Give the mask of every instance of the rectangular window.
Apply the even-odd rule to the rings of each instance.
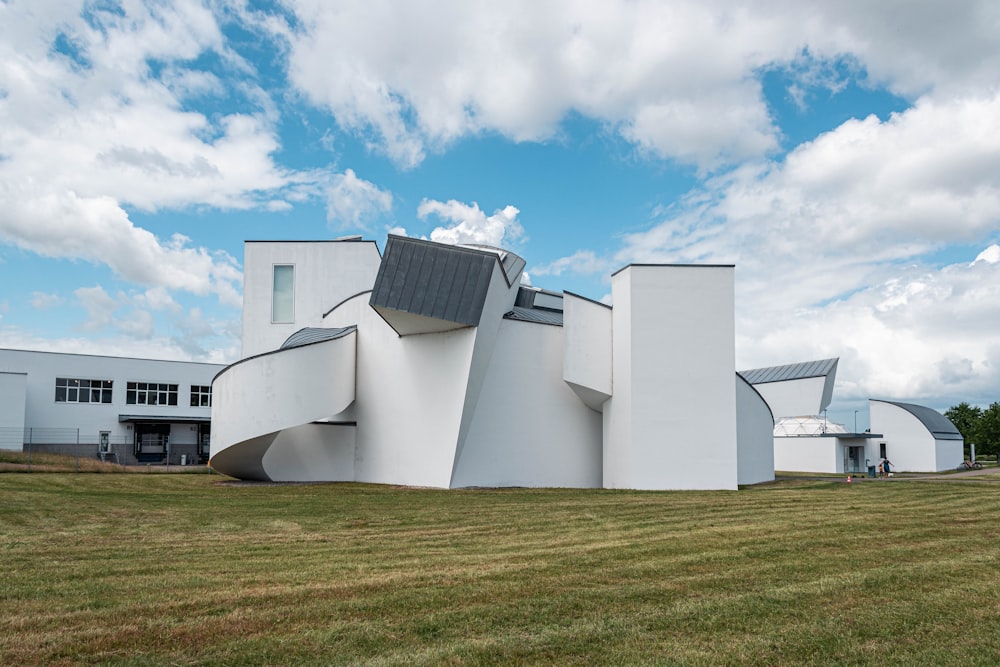
[[[272,323],[289,323],[294,322],[294,265],[273,265],[272,318]]]
[[[108,404],[112,403],[112,397],[113,381],[107,380],[64,378],[57,378],[55,386],[55,402],[84,403],[99,403]]]
[[[179,385],[141,382],[128,382],[126,390],[126,405],[155,405],[174,406],[178,405],[178,389]]]
[[[193,407],[211,407],[211,386],[191,385],[190,404]]]

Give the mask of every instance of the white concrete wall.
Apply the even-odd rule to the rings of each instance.
[[[354,462],[356,450],[356,426],[352,424],[311,423],[281,431],[274,439],[263,458],[263,467],[272,481],[354,481]]]
[[[633,265],[622,270],[612,278],[613,320],[613,395],[605,407],[606,428],[604,485],[613,488],[664,489],[736,489],[738,484],[733,266],[653,266]],[[609,459],[621,462],[608,466]]]
[[[823,396],[826,382],[824,377],[816,377],[786,381],[754,384],[755,389],[762,395],[769,405],[776,421],[784,417],[817,415],[822,413]]]
[[[513,277],[509,285],[501,265],[498,261],[493,267],[490,285],[485,300],[479,324],[474,330],[474,343],[467,377],[465,381],[465,394],[461,409],[462,410],[455,456],[452,462],[452,476],[454,473],[454,466],[466,443],[467,435],[479,401],[481,388],[492,359],[503,316],[513,308],[517,296],[520,274]],[[517,390],[515,385],[511,390]]]
[[[935,471],[951,470],[956,468],[961,465],[965,458],[964,453],[964,441],[960,440],[935,440]],[[890,456],[890,461],[894,461]]]
[[[27,373],[25,400],[24,427],[35,429],[79,429],[81,442],[97,442],[100,431],[110,431],[113,442],[132,438],[131,424],[119,423],[119,414],[143,415],[153,418],[190,417],[209,419],[211,415],[210,407],[190,407],[190,389],[192,385],[211,385],[214,375],[223,369],[224,365],[171,361],[0,349],[0,370]],[[55,382],[58,377],[82,379],[105,379],[113,381],[112,403],[56,403],[55,398]],[[178,405],[126,405],[126,386],[129,381],[178,384]],[[171,442],[178,444],[196,441],[196,432],[190,424],[175,424],[171,432]]]
[[[838,452],[837,439],[832,437],[798,436],[800,437],[777,437],[773,438],[774,446],[774,466],[776,471],[793,472],[837,473],[842,471],[842,452]]]
[[[749,383],[737,376],[736,383],[737,438],[738,446],[738,484],[755,484],[774,480],[774,447],[772,414],[767,404]]]
[[[603,410],[603,403],[613,394],[612,373],[612,309],[608,307],[571,294],[566,294],[563,300],[564,309],[563,324],[565,343],[563,357],[563,378],[587,405],[595,410]]]
[[[601,454],[602,422],[600,414],[586,407],[562,379],[564,329],[556,326],[505,320],[501,324],[490,366],[486,374],[470,429],[456,463],[452,486],[600,487],[602,480]]]
[[[357,481],[449,488],[455,458],[463,404],[465,400],[476,330],[468,328],[447,332],[400,337],[368,304],[369,295],[363,295],[344,304],[326,318],[325,326],[338,327],[358,323],[357,364],[357,400],[352,413],[357,422],[355,472]]]
[[[235,475],[262,465],[264,476],[271,478],[256,445],[250,449],[244,444],[264,434],[273,434],[317,420],[328,418],[346,409],[355,399],[355,356],[357,332],[351,332],[339,338],[249,358],[229,367],[215,379],[213,386],[213,418],[211,440],[211,465],[221,472]]]
[[[244,246],[244,263],[242,357],[247,357],[277,349],[290,335],[303,328],[324,326],[322,315],[342,301],[373,286],[381,259],[376,244],[370,241],[347,241],[261,242],[247,241]],[[291,265],[295,266],[294,285],[294,321],[290,323],[271,323],[273,265]]]
[[[925,472],[952,469],[962,462],[961,454],[951,465],[939,467],[936,444],[933,436],[922,423],[910,412],[890,403],[872,399],[869,402],[871,432],[884,434],[882,439],[872,441],[873,453],[869,458],[877,463],[879,458],[878,443],[886,442],[886,456],[892,462],[894,471],[903,471]]]
[[[0,370],[0,450],[6,450],[21,451],[23,447],[27,388],[27,373],[21,372],[9,372]]]

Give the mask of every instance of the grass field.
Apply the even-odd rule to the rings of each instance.
[[[517,664],[997,664],[1000,660],[1000,483],[996,480],[947,482],[798,480],[734,492],[632,492],[522,489],[442,491],[359,485],[238,485],[213,475],[68,474],[0,474],[0,663],[7,664]]]

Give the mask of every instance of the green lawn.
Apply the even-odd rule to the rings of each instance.
[[[235,485],[216,475],[68,474],[0,473],[0,663],[5,664],[547,664],[997,664],[1000,660],[1000,484],[995,481],[892,482],[792,481],[735,492],[626,492],[565,490],[423,490],[361,485]]]

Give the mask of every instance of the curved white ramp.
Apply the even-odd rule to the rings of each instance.
[[[270,481],[288,475],[288,470],[270,471],[276,464],[265,457],[269,449],[283,431],[328,418],[344,411],[355,399],[357,327],[349,327],[341,330],[330,330],[330,337],[310,340],[272,352],[242,360],[221,371],[213,381],[212,429],[210,464],[215,470],[242,479]]]

